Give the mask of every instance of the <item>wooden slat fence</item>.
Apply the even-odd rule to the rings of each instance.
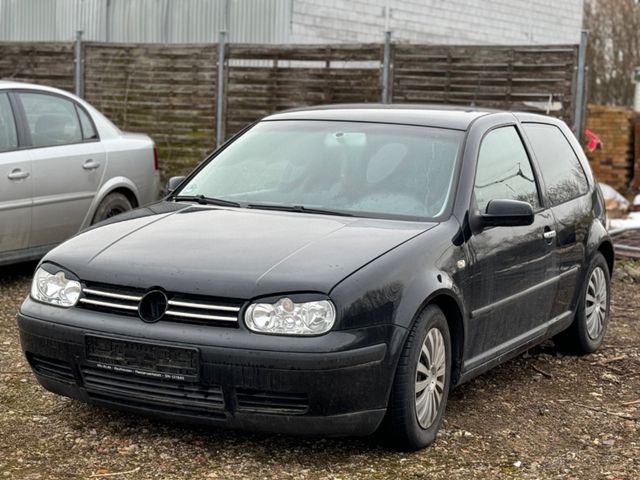
[[[74,51],[73,44],[67,43],[54,43],[34,42],[30,43],[16,42],[0,43],[0,79],[20,81],[40,84],[44,84],[69,91],[74,91]]]
[[[154,140],[159,151],[164,178],[187,172],[215,147],[215,110],[217,49],[211,45],[136,45],[98,44],[85,44],[85,98],[123,130],[148,133]]]
[[[216,120],[217,45],[187,45],[84,43],[85,97],[124,130],[149,133],[159,146],[164,178],[186,172],[214,148],[216,121],[223,121],[226,138],[260,117],[286,108],[331,103],[379,102],[382,90],[383,48],[381,44],[317,45],[226,45],[224,118]],[[500,46],[448,46],[397,44],[392,46],[391,97],[395,103],[440,103],[544,112],[547,106],[559,108],[548,112],[573,124],[577,46],[504,47]],[[57,43],[0,43],[0,77],[46,84],[72,91],[74,66],[73,45]]]
[[[402,45],[393,47],[393,77],[392,98],[394,103],[429,103],[471,105],[479,107],[540,112],[547,104],[560,110],[549,110],[549,114],[558,116],[571,125],[574,117],[574,89],[578,46],[523,47]]]
[[[332,103],[377,102],[380,98],[380,72],[381,44],[367,45],[308,45],[294,46],[230,45],[228,54],[226,96],[226,132],[227,136],[235,133],[247,124],[263,116],[280,110],[302,106]]]

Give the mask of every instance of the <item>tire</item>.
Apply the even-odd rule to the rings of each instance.
[[[569,328],[554,337],[554,342],[560,351],[569,354],[583,355],[595,352],[603,342],[609,321],[610,293],[610,274],[607,262],[601,253],[597,253],[590,263],[584,283],[581,288],[575,317],[573,322]]]
[[[127,197],[120,193],[109,193],[102,201],[97,208],[92,221],[92,225],[99,222],[130,210],[133,208],[131,203]]]
[[[435,440],[442,422],[450,388],[451,366],[451,341],[448,325],[444,314],[436,305],[429,305],[420,315],[410,332],[400,357],[391,393],[387,414],[383,428],[386,439],[392,441],[391,446],[404,451],[415,451],[431,445]],[[435,359],[430,359],[423,351],[423,345],[428,352],[437,354]],[[425,377],[424,369],[431,365],[430,375]],[[444,366],[438,359],[441,354],[444,358]],[[435,370],[437,375],[432,376]]]

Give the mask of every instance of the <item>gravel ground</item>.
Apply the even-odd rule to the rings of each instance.
[[[550,344],[540,347],[497,368],[452,392],[444,426],[434,447],[410,455],[388,450],[375,439],[310,439],[188,427],[99,408],[48,393],[35,382],[21,353],[14,316],[27,291],[33,264],[0,269],[0,474],[0,478],[58,479],[92,478],[139,479],[164,478],[237,478],[348,479],[489,478],[640,479],[640,303],[639,264],[625,264],[614,281],[612,306],[613,320],[604,346],[598,353],[581,358],[559,356]]]

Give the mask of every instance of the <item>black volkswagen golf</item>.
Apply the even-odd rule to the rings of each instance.
[[[587,353],[599,348],[607,328],[614,250],[606,230],[602,196],[578,142],[563,122],[534,114],[410,106],[346,105],[305,109],[272,115],[246,129],[212,155],[187,177],[170,181],[171,193],[161,202],[113,218],[83,232],[47,254],[36,270],[31,291],[17,315],[23,349],[39,382],[48,390],[87,402],[198,423],[297,434],[328,435],[365,435],[384,428],[400,449],[419,449],[433,442],[441,424],[450,389],[551,337],[564,352]]]

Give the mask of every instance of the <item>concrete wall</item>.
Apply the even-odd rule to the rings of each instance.
[[[395,40],[422,43],[453,44],[579,44],[583,13],[583,0],[293,0],[290,42],[368,42],[379,41],[385,28],[385,5],[390,5],[389,23]]]

